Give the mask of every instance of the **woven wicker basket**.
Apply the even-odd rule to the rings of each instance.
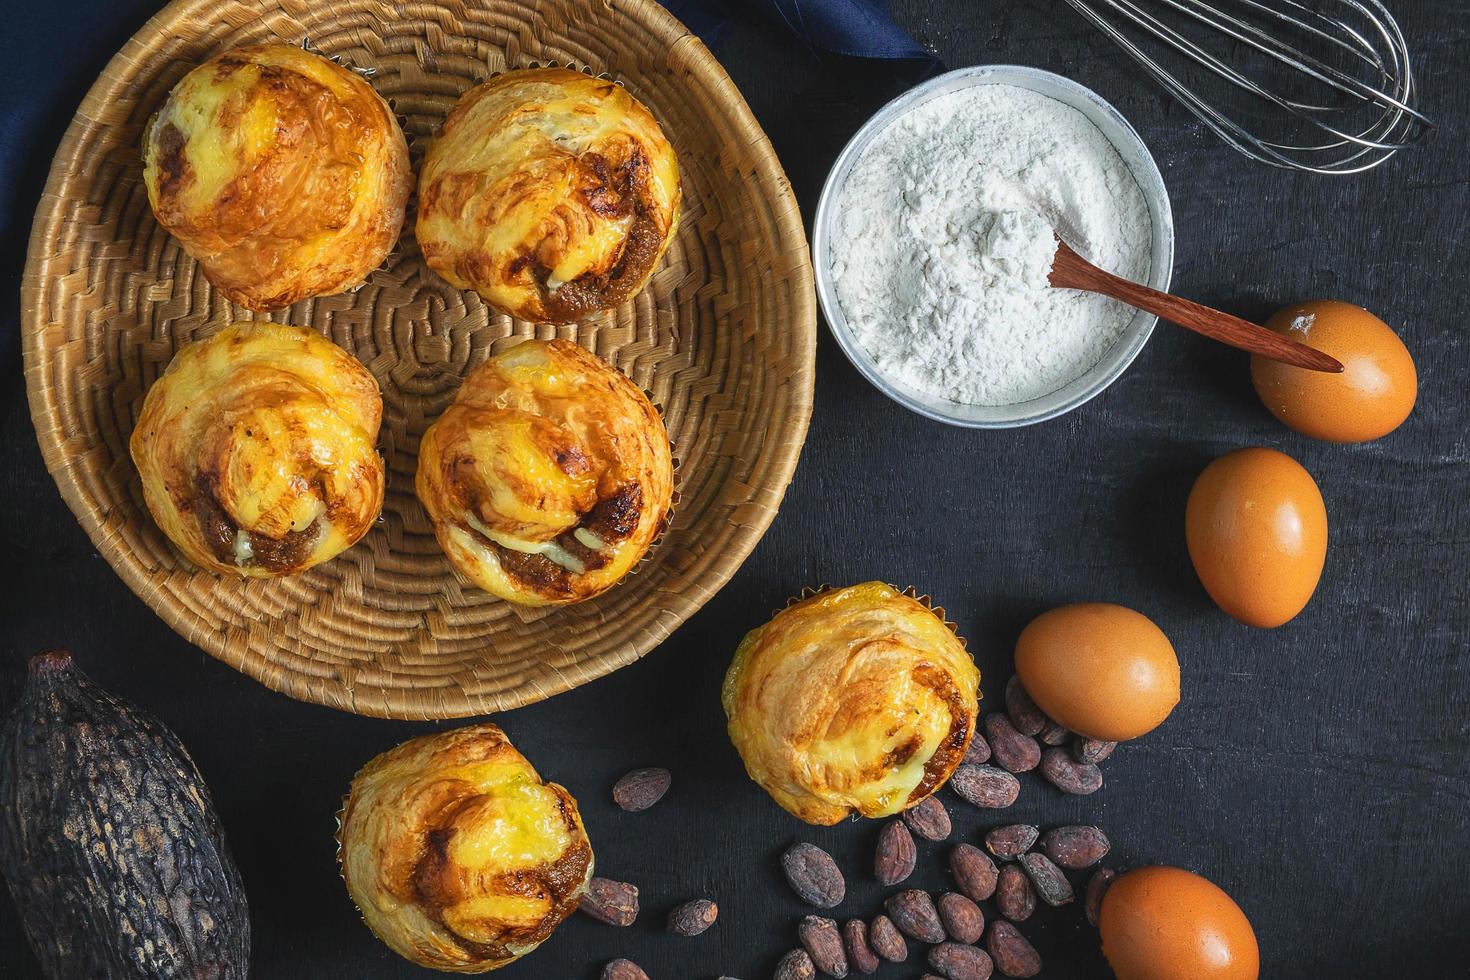
[[[33,230],[22,295],[26,381],[42,453],[66,500],[100,551],[132,589],[187,639],[265,684],[294,697],[364,714],[408,718],[450,718],[509,708],[556,694],[628,664],[655,646],[728,580],[769,525],[792,475],[810,418],[816,326],[811,270],[800,216],[779,162],[734,85],[702,44],[652,0],[489,0],[392,3],[363,0],[177,0],[152,19],[113,59],[82,103],[55,159]],[[379,379],[386,404],[381,443],[389,474],[384,519],[363,542],[335,560],[287,580],[245,582],[196,571],[175,552],[146,512],[126,444],[145,392],[180,346],[247,314],[213,292],[193,262],[153,220],[141,178],[140,135],[145,121],[189,68],[217,51],[252,41],[309,39],[311,45],[355,67],[376,69],[372,82],[397,110],[412,142],[430,135],[462,92],[495,71],[553,61],[609,74],[648,105],[676,145],[684,178],[685,212],[678,236],[647,289],[620,309],[579,325],[556,329],[510,320],[426,271],[409,228],[393,257],[357,292],[303,302],[271,318],[315,327],[358,356]],[[662,406],[680,463],[680,501],[671,526],[639,572],[597,600],[562,609],[526,613],[462,583],[444,560],[412,488],[419,435],[453,398],[461,377],[511,336],[572,338],[624,370]]]

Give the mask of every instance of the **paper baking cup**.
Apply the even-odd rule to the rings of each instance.
[[[935,605],[931,596],[926,593],[920,594],[914,586],[908,586],[901,590],[891,583],[884,583],[902,595],[917,601],[937,617],[950,632],[954,634],[964,648],[968,649],[967,640],[959,633],[957,624],[947,619],[944,607]],[[834,591],[835,587],[826,582],[815,587],[805,586],[797,596],[789,597],[781,608],[772,611],[771,619],[795,605],[827,592]]]

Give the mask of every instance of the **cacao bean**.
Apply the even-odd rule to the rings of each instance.
[[[1049,720],[1024,689],[1018,676],[1012,675],[1004,690],[1004,700],[1007,714],[1014,728],[1025,735],[1034,736],[1041,732]]]
[[[1046,855],[1039,852],[1031,852],[1021,856],[1020,861],[1028,876],[1037,895],[1049,905],[1054,907],[1070,903],[1074,900],[1074,892],[1068,880],[1060,869]]]
[[[1034,825],[1016,824],[998,827],[988,832],[984,839],[985,848],[994,856],[1003,860],[1014,860],[1027,851],[1036,843],[1040,830]]]
[[[1043,852],[1059,866],[1067,869],[1078,870],[1090,867],[1102,859],[1110,851],[1110,841],[1101,829],[1095,826],[1077,825],[1053,828],[1042,837],[1041,844]]]
[[[1094,764],[1077,762],[1065,748],[1048,748],[1042,757],[1041,770],[1045,778],[1063,792],[1076,795],[1090,795],[1103,786],[1103,772]]]
[[[986,763],[990,761],[992,753],[989,745],[981,731],[977,729],[967,749],[962,762],[977,765]]]
[[[850,919],[843,925],[843,938],[844,948],[851,968],[862,974],[873,974],[880,965],[879,957],[869,943],[867,924],[860,919]]]
[[[887,899],[885,905],[888,915],[899,930],[909,937],[926,943],[937,944],[946,938],[936,907],[930,895],[922,890],[913,889],[895,893]]]
[[[962,944],[973,944],[980,940],[984,932],[985,919],[982,911],[976,903],[964,895],[951,892],[941,895],[936,902],[937,908],[943,928],[950,939]]]
[[[1065,745],[1072,737],[1072,732],[1053,720],[1048,719],[1044,727],[1036,737],[1040,743],[1050,746],[1058,746]]]
[[[903,821],[912,832],[930,841],[941,841],[947,838],[952,830],[951,818],[941,802],[935,796],[930,796],[901,814]]]
[[[990,857],[978,848],[967,843],[962,843],[955,846],[950,855],[950,869],[960,891],[975,902],[985,901],[994,894],[998,873],[996,865]]]
[[[901,882],[913,873],[915,862],[919,861],[919,849],[915,848],[913,837],[901,820],[890,820],[878,833],[878,850],[873,857],[873,872],[882,886],[888,887]]]
[[[1013,773],[1028,771],[1035,768],[1041,759],[1041,750],[1035,739],[1018,731],[1005,714],[993,713],[985,717],[985,732],[995,760],[1003,768]]]
[[[957,794],[970,803],[978,807],[996,809],[1008,807],[1017,800],[1021,788],[1019,780],[1012,774],[994,766],[961,764],[950,778],[950,784]]]
[[[847,977],[848,963],[844,950],[842,938],[836,920],[813,915],[806,915],[798,926],[798,938],[818,972],[837,978]]]
[[[630,960],[619,958],[607,963],[601,975],[602,980],[649,980],[648,974],[637,965]]]
[[[580,900],[579,909],[593,918],[606,924],[623,927],[633,924],[639,912],[639,893],[637,887],[630,884],[599,877],[595,877],[590,880],[586,891]]]
[[[845,880],[836,863],[828,853],[813,844],[800,842],[793,845],[782,855],[781,863],[784,874],[792,889],[807,903],[820,908],[831,908],[841,903],[845,895]]]
[[[1088,920],[1095,928],[1098,924],[1100,919],[1100,910],[1104,894],[1117,876],[1116,872],[1110,868],[1104,866],[1097,869],[1091,876],[1086,887],[1084,901],[1085,914]]]
[[[1042,962],[1036,950],[1010,922],[998,921],[991,925],[986,941],[986,948],[997,970],[1007,977],[1026,978],[1035,976],[1041,972]]]
[[[1117,742],[1092,739],[1079,736],[1073,741],[1073,753],[1077,760],[1083,763],[1092,764],[1100,763],[1109,757],[1117,746]]]
[[[680,936],[689,937],[697,936],[711,927],[716,921],[718,908],[715,903],[707,899],[696,899],[677,906],[668,916],[668,930]]]
[[[1003,917],[1014,922],[1025,921],[1033,912],[1036,905],[1036,895],[1026,874],[1020,866],[1013,864],[1008,864],[1000,868],[995,896],[998,909]]]
[[[773,980],[814,980],[816,973],[815,966],[807,952],[803,949],[796,949],[786,953],[779,962],[773,975]]]
[[[903,962],[907,955],[907,945],[902,935],[892,921],[887,915],[880,914],[873,919],[868,930],[868,941],[875,952],[882,958],[890,962]]]
[[[621,777],[614,786],[612,793],[615,804],[625,811],[634,812],[646,810],[658,802],[670,788],[671,774],[667,769],[656,767],[635,769]]]
[[[916,864],[917,854],[915,843],[909,830],[903,822],[895,820],[885,825],[880,832],[875,855],[875,876],[880,883],[886,887],[900,883],[912,873]]]
[[[950,980],[989,980],[993,971],[993,965],[990,957],[985,951],[971,945],[965,945],[953,942],[946,942],[932,948],[928,955],[929,964]]]

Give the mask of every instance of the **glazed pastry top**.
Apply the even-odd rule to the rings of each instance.
[[[140,473],[146,504],[165,533],[195,565],[254,578],[296,572],[331,558],[360,539],[374,525],[383,501],[383,462],[374,447],[383,409],[376,380],[361,364],[335,344],[310,329],[261,321],[237,323],[181,349],[147,394],[131,440],[131,453]]]
[[[399,236],[413,179],[405,139],[389,106],[361,76],[317,54],[293,45],[250,45],[223,52],[186,74],[146,128],[144,179],[156,218],[200,264],[207,278],[232,301],[252,310],[279,309],[305,297],[341,291],[358,283],[381,264]]]
[[[467,377],[455,401],[425,433],[420,444],[416,490],[453,565],[483,589],[514,602],[537,605],[580,601],[606,590],[630,570],[660,532],[671,507],[673,483],[671,446],[662,419],[642,391],[623,374],[572,342],[532,340],[496,354]]]
[[[641,288],[669,243],[680,207],[680,181],[676,155],[651,113],[619,85],[565,68],[508,71],[467,92],[461,99],[426,152],[420,180],[417,236],[428,265],[457,287],[473,289],[500,311],[534,321],[569,322],[621,303]]]
[[[978,708],[979,669],[950,628],[927,605],[884,584],[871,582],[816,594],[789,607],[743,638],[724,682],[723,697],[731,737],[753,779],[790,812],[809,823],[829,825],[855,813],[870,817],[894,814],[926,798],[945,781],[959,763],[972,737]]]
[[[542,942],[576,907],[593,870],[593,855],[574,799],[560,785],[545,782],[497,726],[481,724],[411,740],[373,759],[355,778],[341,817],[340,858],[344,881],[370,928],[395,951],[420,965],[452,972],[484,972],[523,956]]]

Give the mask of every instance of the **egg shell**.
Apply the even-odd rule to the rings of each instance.
[[[1392,328],[1372,313],[1348,303],[1326,300],[1294,304],[1279,311],[1265,324],[1271,330],[1314,347],[1338,359],[1345,366],[1341,374],[1312,371],[1253,356],[1250,368],[1255,389],[1267,409],[1288,427],[1311,437],[1337,443],[1356,443],[1380,438],[1396,429],[1409,416],[1417,397],[1417,374],[1412,355]]]
[[[1084,737],[1107,741],[1121,741],[1137,737],[1160,725],[1178,702],[1180,694],[1180,670],[1177,656],[1167,637],[1149,618],[1127,607],[1106,603],[1083,603],[1058,607],[1039,616],[1024,629],[1016,644],[1015,667],[1025,690],[1050,718]]]
[[[1103,953],[1119,980],[1255,980],[1259,975],[1259,947],[1249,920],[1228,894],[1207,879],[1176,867],[1152,866],[1131,870],[1115,880],[1103,897],[1099,920]]]
[[[1203,470],[1191,490],[1186,509],[1186,539],[1191,560],[1206,591],[1221,609],[1242,623],[1262,628],[1278,627],[1299,614],[1315,592],[1325,561],[1328,533],[1326,508],[1316,483],[1309,472],[1287,454],[1264,448],[1246,448],[1223,455]]]

